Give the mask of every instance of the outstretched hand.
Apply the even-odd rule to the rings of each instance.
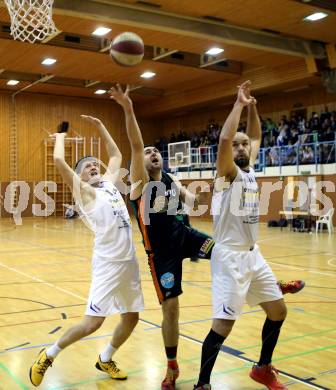
[[[251,104],[256,104],[256,99],[251,96],[250,93],[250,89],[251,83],[248,79],[248,81],[246,81],[238,87],[237,103],[239,103],[243,105],[243,106],[247,106]]]
[[[103,124],[100,119],[97,118],[92,116],[85,115],[81,115],[81,119],[82,118],[87,121],[96,126],[102,126]]]
[[[132,101],[129,95],[130,89],[128,84],[124,92],[119,83],[118,85],[117,83],[116,87],[112,87],[109,92],[110,96],[110,98],[114,100],[124,108],[124,109],[129,107],[132,106]]]

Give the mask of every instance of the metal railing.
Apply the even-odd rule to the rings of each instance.
[[[268,167],[280,167],[280,173],[283,166],[297,166],[297,171],[299,171],[299,165],[314,164],[314,165],[336,163],[336,133],[335,140],[326,142],[317,142],[283,146],[276,146],[265,148],[261,148],[255,165],[255,171],[260,172],[264,171]],[[191,148],[191,163],[190,167],[177,169],[174,171],[194,171],[215,170],[217,155],[217,145],[205,146],[207,147]],[[161,151],[164,163],[164,169],[169,171],[168,162],[168,155],[167,151]]]

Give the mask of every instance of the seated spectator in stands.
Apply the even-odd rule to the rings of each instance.
[[[210,130],[218,130],[220,127],[218,123],[213,119],[210,119],[208,123],[207,129]]]
[[[177,141],[177,139],[175,133],[172,133],[170,137],[169,143],[176,143]]]
[[[267,118],[266,123],[265,121],[266,128],[266,132],[272,135],[272,133],[275,129],[276,131],[277,126],[275,122],[270,118]]]
[[[269,150],[265,153],[265,163],[267,167],[272,166],[272,163],[270,155]]]
[[[332,131],[335,132],[336,132],[336,114],[334,115],[332,115],[330,119],[330,126]]]
[[[275,146],[274,146],[272,147],[271,148],[269,154],[271,161],[271,165],[274,166],[279,165],[279,148]]]
[[[277,144],[276,136],[274,134],[270,139],[270,147],[276,146]]]
[[[298,118],[298,123],[297,127],[300,135],[301,134],[304,133],[306,126],[306,121],[304,117],[300,116]]]
[[[297,148],[293,145],[292,140],[290,140],[288,141],[288,145],[286,148],[285,160],[284,164],[289,165],[295,165],[297,162]]]
[[[289,127],[289,129],[296,128],[298,125],[298,120],[296,116],[297,115],[292,115],[288,125]]]
[[[279,126],[279,134],[277,138],[277,146],[282,146],[287,145],[288,141],[288,133],[287,135],[288,126],[286,125],[281,125],[283,126]]]
[[[314,152],[311,146],[304,146],[302,151],[302,155],[301,162],[302,164],[313,163],[314,161]]]
[[[183,142],[189,140],[189,138],[185,131],[181,129],[178,134],[176,139],[178,140],[175,142]]]
[[[331,142],[335,140],[335,132],[332,131],[331,126],[330,125],[323,134],[323,136],[322,141],[325,142]]]
[[[333,149],[333,145],[331,144],[320,144],[319,147],[319,163],[324,163],[322,164],[330,163],[334,163],[335,161],[335,152]]]
[[[303,134],[300,135],[299,139],[299,143],[302,144],[310,143],[311,139],[310,129],[307,127],[306,127]]]
[[[200,146],[201,162],[203,163],[207,162],[208,150],[209,143],[208,138],[206,135],[205,137],[201,137],[200,142]]]
[[[329,119],[330,120],[332,114],[333,113],[329,112],[329,110],[327,106],[325,106],[324,111],[325,112],[321,113],[320,118],[321,122],[324,122],[325,119]]]
[[[290,135],[289,140],[294,145],[298,143],[299,143],[299,132],[298,128],[293,128],[291,131]],[[289,142],[288,143],[289,145]]]
[[[288,125],[286,121],[283,119],[281,119],[277,130],[278,134],[278,135],[283,134],[285,134],[286,133],[288,129]]]
[[[320,120],[318,114],[314,112],[310,121],[309,126],[309,127],[312,132],[316,132],[319,131],[320,127]]]
[[[194,132],[191,137],[191,147],[194,148],[198,148],[200,143],[200,139],[197,133],[195,132]]]

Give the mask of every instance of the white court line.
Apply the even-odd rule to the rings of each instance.
[[[77,298],[81,300],[87,301],[87,299],[81,296],[70,291],[57,286],[44,280],[30,275],[16,269],[17,268],[10,267],[2,263],[0,263],[0,266],[4,268],[17,273],[21,275],[31,279],[35,281],[37,281],[48,286],[58,290],[67,294]]]
[[[75,297],[81,300],[87,301],[87,299],[68,290],[59,287],[42,279],[35,277],[20,271],[13,267],[10,267],[0,262],[0,266],[4,268],[17,273],[33,280],[41,282],[41,283],[49,286],[54,288],[67,294]],[[287,375],[282,373],[281,375],[285,377],[312,388],[316,389],[320,389],[321,388],[314,385],[313,385],[292,377],[293,376]],[[181,338],[195,343],[199,345],[203,345],[203,342],[201,341],[194,340],[184,336],[180,335]],[[245,362],[246,364],[246,360],[241,358],[238,356],[232,356],[235,358]],[[139,321],[147,325],[148,325],[148,322],[140,320]]]
[[[329,273],[316,271],[307,269],[302,269],[304,268],[300,267],[284,264],[271,262],[266,260],[267,262],[268,263],[273,264],[276,266],[280,266],[288,268],[293,269],[304,271],[311,273],[313,273],[328,276],[335,278],[335,274],[331,274]]]
[[[336,259],[336,257],[333,257],[329,259],[327,263],[329,263],[327,264],[333,267],[336,267],[336,263],[335,265],[334,262]]]

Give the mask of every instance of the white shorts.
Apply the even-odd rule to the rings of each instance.
[[[139,266],[136,258],[134,256],[133,260],[123,261],[110,261],[93,259],[92,264],[92,281],[88,300],[85,315],[105,317],[118,313],[139,312],[144,310],[144,303],[141,285]]]
[[[233,251],[215,243],[212,253],[211,261],[212,283],[213,318],[236,320],[241,313],[245,301],[252,307],[261,303],[280,300],[283,296],[276,279],[271,269],[263,257],[257,244],[252,251]]]

